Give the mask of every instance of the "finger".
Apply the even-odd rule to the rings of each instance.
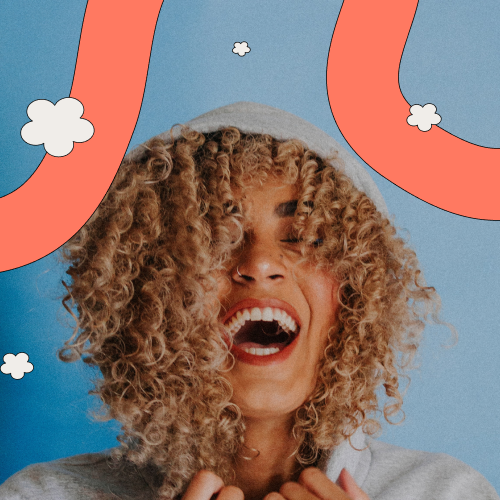
[[[231,486],[226,486],[221,489],[217,497],[217,500],[244,500],[244,495],[243,491],[239,488],[235,486],[229,485]]]
[[[221,478],[212,472],[205,470],[200,470],[191,481],[182,499],[183,500],[210,500],[213,494],[218,492],[225,486]]]
[[[343,489],[330,480],[327,476],[318,469],[313,467],[311,467],[304,470],[299,477],[299,483],[316,497],[322,500],[349,500],[349,498],[346,494]]]
[[[290,500],[318,500],[316,496],[304,486],[298,483],[294,482],[286,482],[280,488],[279,492],[285,499]]]
[[[263,500],[286,500],[280,493],[276,492],[271,492],[264,497]]]
[[[342,469],[338,479],[339,486],[349,495],[352,500],[369,500],[368,496],[357,484],[353,477],[346,469]]]

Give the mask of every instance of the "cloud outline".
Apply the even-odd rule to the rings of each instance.
[[[428,103],[423,106],[417,104],[410,107],[410,114],[407,118],[407,123],[411,126],[417,126],[420,131],[426,132],[431,129],[432,125],[436,125],[440,123],[442,119],[440,115],[436,113],[437,109],[435,105],[430,103]]]
[[[232,52],[239,55],[241,57],[243,57],[252,50],[248,47],[248,43],[245,41],[241,42],[235,42],[233,47]]]
[[[29,357],[27,353],[21,352],[16,355],[9,353],[5,354],[3,357],[4,364],[0,366],[0,371],[5,374],[10,374],[12,378],[18,380],[23,378],[25,374],[33,371],[34,367],[32,363],[28,361]]]
[[[94,126],[89,120],[81,118],[84,112],[83,104],[77,99],[69,97],[61,99],[54,104],[50,100],[41,99],[31,102],[27,109],[27,114],[31,121],[25,124],[21,130],[21,138],[30,145],[43,145],[48,154],[55,157],[67,156],[73,150],[75,142],[81,143],[90,140],[94,134]]]

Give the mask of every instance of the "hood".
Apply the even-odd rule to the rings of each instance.
[[[325,158],[336,153],[343,163],[343,171],[352,180],[355,187],[366,194],[375,204],[377,208],[384,216],[388,217],[388,210],[382,195],[367,170],[333,138],[314,125],[288,112],[267,105],[250,102],[239,102],[217,108],[201,115],[184,124],[196,131],[203,133],[213,132],[221,128],[232,126],[237,128],[244,133],[251,133],[268,134],[279,140],[298,139],[305,143],[309,149],[314,150],[320,157]],[[141,151],[141,145],[126,156],[126,159],[136,159]],[[167,142],[170,142],[170,130],[156,136]],[[179,138],[180,130],[176,128],[173,132],[174,138]]]

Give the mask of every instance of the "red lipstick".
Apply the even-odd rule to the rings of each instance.
[[[237,346],[233,344],[231,348],[231,351],[238,360],[244,363],[259,366],[265,366],[274,364],[278,364],[286,360],[291,355],[297,344],[300,333],[299,333],[290,344],[277,353],[263,356],[248,353]]]

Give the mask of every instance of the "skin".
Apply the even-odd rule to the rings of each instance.
[[[217,492],[219,500],[277,500],[285,498],[291,500],[312,500],[316,498],[346,499],[345,490],[353,500],[366,500],[366,496],[355,484],[353,479],[345,471],[343,489],[333,483],[318,469],[311,468],[303,470],[294,457],[295,441],[291,433],[295,410],[305,402],[315,387],[319,362],[326,346],[329,329],[335,325],[338,308],[336,280],[327,271],[314,269],[310,264],[295,265],[300,256],[297,243],[289,240],[294,211],[278,210],[297,198],[296,187],[273,180],[263,185],[246,188],[242,202],[244,221],[244,243],[224,272],[218,276],[218,298],[221,304],[221,319],[229,309],[246,298],[261,299],[277,298],[288,303],[297,311],[301,325],[297,346],[288,358],[280,363],[260,366],[245,363],[237,359],[224,375],[233,387],[233,400],[241,409],[246,424],[244,453],[253,460],[244,459],[240,454],[235,460],[236,486],[224,486],[221,479],[210,472],[201,471],[201,480],[197,475],[186,492],[184,500],[207,500]]]
[[[329,480],[327,476],[318,469],[310,467],[304,470],[300,475],[297,482],[288,482],[282,485],[278,492],[272,492],[265,496],[263,500],[369,500],[368,496],[359,487],[351,475],[344,468],[340,473],[337,485]],[[182,500],[211,500],[213,495],[217,495],[217,500],[244,500],[245,496],[240,488],[233,486],[224,486],[222,479],[213,473],[202,469],[192,480]]]
[[[295,307],[302,324],[297,346],[288,359],[281,363],[270,366],[257,366],[237,361],[234,366],[226,375],[234,390],[233,400],[240,408],[248,424],[258,421],[267,429],[268,423],[277,418],[281,427],[285,421],[291,422],[293,413],[308,397],[316,383],[318,363],[326,346],[328,330],[335,323],[338,304],[336,296],[337,284],[333,277],[325,271],[315,271],[310,265],[296,266],[292,276],[292,268],[299,257],[297,244],[289,242],[293,216],[280,216],[275,209],[282,204],[296,199],[295,186],[269,182],[263,186],[248,189],[243,200],[243,213],[245,221],[245,241],[236,259],[231,262],[225,274],[220,276],[218,298],[222,305],[221,316],[233,305],[247,298],[265,299],[276,298],[284,301]]]

